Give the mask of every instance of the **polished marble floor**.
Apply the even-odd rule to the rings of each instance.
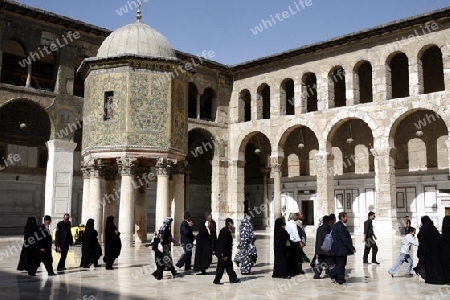
[[[36,277],[30,277],[25,273],[16,271],[19,254],[19,237],[0,238],[0,299],[68,299],[73,300],[124,299],[209,299],[368,299],[450,299],[450,286],[438,286],[426,284],[420,281],[417,276],[410,278],[403,277],[403,268],[393,279],[386,273],[398,256],[400,237],[393,237],[393,239],[378,239],[379,250],[378,259],[382,265],[362,265],[362,249],[361,236],[353,236],[357,249],[356,255],[349,257],[347,268],[349,286],[341,286],[331,283],[329,278],[317,280],[312,278],[312,272],[308,269],[310,264],[303,264],[306,274],[297,276],[289,280],[271,278],[273,257],[272,242],[269,232],[257,231],[258,261],[252,276],[240,276],[239,269],[234,268],[243,282],[229,285],[226,273],[223,278],[224,285],[212,285],[215,269],[215,260],[206,277],[180,271],[181,277],[172,278],[170,272],[166,272],[163,280],[157,282],[151,274],[155,268],[152,252],[142,245],[122,250],[120,258],[116,261],[115,270],[107,271],[104,267],[88,270],[78,268],[80,257],[80,247],[72,247],[67,258],[68,269],[51,278],[40,268]],[[309,237],[305,252],[312,259],[314,239]],[[174,247],[173,252],[174,260],[182,254],[181,247]],[[59,254],[53,253],[55,267],[59,259]]]

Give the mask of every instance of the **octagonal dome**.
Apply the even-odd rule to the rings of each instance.
[[[131,55],[154,58],[176,58],[174,50],[167,39],[160,33],[153,28],[145,24],[138,22],[129,24],[114,31],[105,39],[98,50],[97,57],[100,58],[108,58],[129,55]]]

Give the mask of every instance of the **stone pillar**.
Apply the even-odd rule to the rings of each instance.
[[[270,173],[270,168],[262,168],[261,170],[263,174],[263,205],[265,205],[265,209],[263,212],[263,224],[265,228],[270,227],[269,220],[269,213],[268,215],[269,209],[269,202],[270,202],[268,198],[268,176]]]
[[[62,219],[65,213],[71,213],[71,207],[73,184],[73,160],[74,150],[77,144],[69,141],[53,139],[45,143],[48,149],[48,159],[46,172],[45,191],[45,214],[51,216],[55,220]]]
[[[89,210],[88,219],[90,218],[94,219],[95,227],[98,232],[99,236],[99,241],[102,241],[101,237],[103,232],[103,208],[104,208],[101,195],[102,195],[102,180],[100,172],[101,172],[101,161],[96,160],[90,169],[90,176],[89,199]]]
[[[245,165],[245,161],[233,160],[229,161],[228,174],[228,201],[223,201],[219,202],[219,210],[221,214],[218,220],[222,221],[219,227],[220,227],[224,224],[223,220],[227,217],[231,217],[234,220],[236,228],[239,228],[240,221],[243,219],[244,211],[245,191],[244,193],[245,185],[245,174],[244,169]]]
[[[398,229],[396,225],[396,192],[395,169],[395,148],[387,147],[381,147],[379,148],[371,149],[371,151],[374,156],[375,182],[375,190],[376,196],[375,207],[375,211],[377,214],[377,228],[378,226],[377,232],[386,234],[396,232]]]
[[[117,159],[118,168],[121,175],[121,192],[120,196],[119,217],[119,222],[118,228],[121,233],[121,239],[123,245],[128,247],[132,245],[135,227],[134,217],[135,191],[133,185],[134,174],[135,172],[137,160],[136,158],[122,157]]]
[[[271,166],[273,173],[274,186],[273,207],[274,221],[282,216],[281,207],[281,170],[282,166],[281,164],[278,160],[274,162],[273,161]]]
[[[136,236],[135,243],[142,243],[147,241],[147,183],[140,178],[143,178],[143,174],[150,172],[150,167],[141,167],[138,169],[137,184],[134,186],[136,190],[135,211],[134,209],[135,217],[135,238]]]
[[[103,168],[103,174],[105,181],[105,189],[104,194],[102,198],[102,202],[104,206],[103,215],[103,225],[109,216],[117,217],[116,210],[116,204],[119,200],[120,195],[116,188],[116,182],[118,171],[117,165],[114,163],[105,164]]]
[[[197,95],[196,104],[196,115],[197,117],[195,118],[200,119],[201,117],[201,95],[199,94]]]
[[[346,106],[353,106],[355,103],[355,71],[351,69],[353,68],[350,66],[343,66],[344,70],[348,70],[345,73],[345,77],[346,97]]]
[[[174,166],[174,171],[172,176],[173,186],[172,200],[174,205],[172,213],[173,221],[172,229],[173,231],[173,236],[178,239],[180,239],[180,227],[181,223],[184,219],[185,201],[185,194],[184,196],[185,189],[185,185],[184,187],[185,181],[184,175],[185,167],[184,162],[180,162]]]
[[[299,83],[295,84],[294,89],[294,106],[295,114],[296,116],[300,116],[302,114],[307,112],[307,99],[306,94],[307,96],[307,90],[306,86],[303,86],[302,78],[301,80],[300,78]]]
[[[163,222],[166,217],[170,216],[169,207],[169,181],[170,171],[171,167],[168,160],[164,158],[159,158],[156,164],[157,176],[156,206],[155,211],[155,229],[157,229],[161,226]]]
[[[332,104],[330,107],[330,104],[335,100],[329,100],[329,82],[328,73],[323,72],[325,73],[316,73],[317,89],[317,90],[318,111],[327,109],[333,107]]]
[[[411,56],[413,57],[408,57],[409,67],[409,95],[411,96],[421,94],[424,92],[423,77],[422,64],[421,59],[420,59],[416,56]]]
[[[443,63],[444,81],[445,89],[446,91],[450,90],[450,46],[446,45],[441,48],[442,54]]]
[[[316,154],[316,165],[317,173],[316,171],[317,185],[317,206],[318,215],[327,215],[335,211],[334,188],[334,173],[333,164],[334,158],[332,154],[327,152],[323,150],[319,150]]]
[[[380,104],[383,104],[386,99],[392,98],[392,92],[391,73],[389,68],[384,61],[379,61],[379,64],[374,64],[372,67],[373,92],[373,102]]]
[[[90,185],[90,171],[91,165],[87,162],[82,161],[82,165],[81,169],[83,176],[83,191],[82,208],[81,219],[81,223],[86,224],[87,218],[88,220],[89,211],[89,207]]]

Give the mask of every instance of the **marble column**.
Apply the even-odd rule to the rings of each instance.
[[[226,181],[226,170],[227,162],[219,159],[215,159],[211,161],[212,168],[211,189],[211,208],[212,218],[216,220],[219,218],[220,206],[219,200],[222,194],[222,190],[221,185],[222,182]]]
[[[161,226],[163,222],[166,217],[170,216],[169,207],[169,181],[170,171],[171,167],[168,160],[164,158],[159,158],[156,164],[157,176],[156,206],[155,211],[155,229],[157,229]]]
[[[121,188],[119,208],[119,219],[118,228],[121,233],[122,244],[127,247],[131,246],[133,244],[133,240],[135,228],[134,216],[135,196],[135,191],[133,184],[134,175],[136,167],[137,159],[128,157],[122,157],[117,159],[118,168],[121,175]]]
[[[56,140],[49,140],[46,144],[48,151],[48,159],[46,171],[45,192],[45,206],[44,211],[46,215],[50,215],[55,220],[62,219],[65,213],[71,213],[71,207],[73,184],[73,160],[74,150],[77,144],[69,141],[54,139]]]
[[[104,165],[103,175],[105,182],[105,186],[104,193],[102,198],[102,202],[104,206],[103,215],[103,224],[105,224],[107,217],[112,216],[117,217],[116,210],[116,204],[119,200],[120,195],[118,190],[116,188],[116,181],[118,173],[118,169],[116,164],[111,162]]]
[[[271,165],[273,171],[274,187],[273,206],[274,220],[281,217],[282,216],[281,209],[281,167],[282,167],[281,163],[275,162]]]
[[[381,147],[379,148],[371,149],[371,152],[374,156],[375,182],[375,192],[376,196],[375,207],[375,211],[377,215],[377,222],[378,232],[389,234],[398,230],[396,223],[396,190],[395,165],[395,148],[389,147]]]
[[[90,176],[89,199],[89,210],[88,219],[90,218],[94,219],[95,227],[98,232],[100,241],[102,240],[101,238],[103,231],[103,204],[101,194],[102,196],[102,188],[101,165],[101,161],[96,160],[90,169]]]
[[[320,150],[316,154],[316,167],[317,171],[316,175],[317,181],[317,206],[318,215],[327,215],[335,211],[334,190],[334,173],[333,164],[334,158],[332,154],[327,152],[328,151]]]
[[[178,239],[180,238],[180,227],[181,223],[184,219],[185,201],[185,197],[184,190],[185,192],[184,181],[184,175],[185,167],[184,162],[180,162],[174,166],[173,179],[173,190],[172,197],[173,197],[172,201],[174,204],[172,215],[173,219],[174,219],[172,228],[174,237]]]
[[[190,209],[190,196],[189,198],[190,192],[190,178],[191,168],[189,165],[185,167],[184,185],[185,189],[184,192],[185,197],[184,206],[186,211],[189,211]]]
[[[135,234],[136,240],[135,238],[136,243],[142,243],[147,241],[147,183],[142,179],[144,175],[150,172],[150,167],[140,167],[138,173],[136,188],[135,213]]]
[[[91,167],[88,162],[83,161],[82,164],[81,170],[83,175],[83,192],[81,220],[81,223],[86,224],[87,218],[88,220],[89,211],[89,207],[90,185],[90,169]]]
[[[270,227],[269,220],[269,213],[268,215],[269,209],[269,204],[270,202],[268,198],[268,177],[270,173],[270,168],[263,168],[261,169],[263,176],[263,205],[265,205],[265,208],[263,212],[263,225],[265,228]]]
[[[225,224],[223,222],[226,217],[230,217],[234,220],[236,228],[239,228],[240,221],[243,219],[245,207],[244,205],[245,197],[245,171],[245,161],[235,160],[230,160],[228,163],[228,201],[223,201],[219,204],[221,216],[216,222],[222,221],[219,227]]]

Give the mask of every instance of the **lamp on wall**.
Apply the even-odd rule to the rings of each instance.
[[[424,133],[423,132],[421,129],[421,127],[420,127],[419,127],[416,132],[415,134],[418,138],[419,137],[423,136]],[[421,122],[419,113],[418,115],[417,113],[418,117],[417,116],[418,120],[417,125],[419,125],[420,126]]]
[[[352,135],[351,122],[349,121],[347,132],[348,137],[347,140],[346,140],[348,144],[349,144],[353,143],[354,139],[353,141]]]
[[[258,155],[262,154],[261,153],[261,149],[260,144],[258,137],[257,138],[257,146],[255,150],[255,154]]]
[[[303,127],[300,128],[299,141],[298,148],[301,149],[305,147],[303,135],[302,131]]]

